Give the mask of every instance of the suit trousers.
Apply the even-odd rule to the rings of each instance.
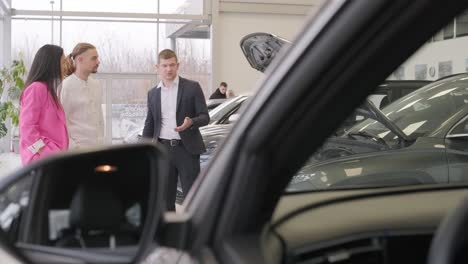
[[[200,171],[200,155],[195,155],[187,151],[185,147],[181,144],[179,144],[172,146],[168,143],[164,143],[159,141],[166,149],[169,155],[170,164],[169,171],[169,178],[167,182],[167,197],[166,203],[168,211],[175,211],[175,207],[177,188],[177,182],[179,178],[181,185],[184,196],[186,196],[192,185],[198,175]]]

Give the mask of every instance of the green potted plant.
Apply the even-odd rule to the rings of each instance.
[[[14,60],[10,67],[4,67],[0,72],[0,138],[5,137],[8,132],[8,128],[11,128],[10,134],[11,136],[11,150],[13,150],[13,142],[15,134],[15,130],[18,126],[19,122],[19,99],[24,87],[24,78],[26,73],[26,69],[23,60]]]

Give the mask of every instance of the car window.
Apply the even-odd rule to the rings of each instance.
[[[233,98],[223,103],[214,109],[209,112],[210,118],[210,124],[215,123],[223,118],[230,112],[240,104],[248,97],[244,96],[239,96],[234,98]]]
[[[385,99],[387,100],[388,96],[383,94],[374,94],[376,95],[371,95],[367,98],[375,104],[373,105],[380,106],[378,107],[381,108],[383,107],[380,107],[382,105],[382,101]]]
[[[206,102],[208,110],[210,111],[214,109],[221,104],[227,100],[225,99],[210,99]]]
[[[467,137],[468,135],[468,116],[467,116],[451,130],[448,136],[449,137]]]
[[[411,88],[407,89],[409,88],[405,88],[401,89],[401,93],[403,97],[404,96],[414,91],[415,90]]]
[[[381,110],[377,109],[380,97],[370,96],[370,104],[361,106],[361,113],[365,114],[365,119],[351,127],[343,133],[330,137],[320,149],[314,153],[306,163],[296,174],[288,187],[288,192],[331,189],[396,186],[403,185],[445,183],[450,182],[450,178],[467,181],[468,164],[460,164],[459,160],[468,154],[468,148],[464,147],[462,141],[445,142],[445,137],[449,134],[464,134],[468,132],[466,121],[461,122],[468,112],[468,74],[460,74],[431,83],[389,104]]]
[[[243,102],[240,102],[236,107],[232,108],[230,112],[225,113],[224,117],[223,117],[217,121],[218,124],[228,124],[235,123],[235,121],[239,116],[239,110]]]
[[[383,114],[402,130],[407,135],[414,139],[427,134],[433,131],[450,117],[465,107],[468,102],[468,82],[462,77],[458,77],[449,79],[429,85],[398,100],[394,103],[382,110]],[[397,136],[381,123],[370,118],[365,121],[357,125],[350,130],[351,132],[366,131],[376,135],[381,138],[387,141],[394,141]]]

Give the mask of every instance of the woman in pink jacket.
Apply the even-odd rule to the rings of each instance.
[[[22,93],[20,99],[20,116],[19,120],[20,140],[20,153],[22,162],[25,166],[33,161],[57,152],[68,149],[68,134],[66,126],[66,118],[58,96],[57,89],[63,78],[65,56],[62,48],[55,45],[44,45],[37,52],[34,59],[25,84],[26,88]]]

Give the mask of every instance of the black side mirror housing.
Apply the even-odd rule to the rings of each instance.
[[[155,234],[165,209],[165,189],[169,162],[163,149],[153,143],[140,143],[129,145],[122,145],[82,152],[69,152],[46,158],[36,162],[18,171],[0,183],[0,194],[9,189],[12,184],[26,177],[32,177],[32,181],[28,204],[22,215],[21,226],[16,246],[28,259],[42,263],[55,263],[54,258],[68,252],[70,258],[86,262],[95,262],[96,255],[95,250],[92,255],[72,253],[74,250],[82,252],[99,248],[98,257],[105,262],[110,263],[124,261],[135,263],[141,262],[153,247]],[[55,210],[69,211],[69,229],[73,229],[72,235],[68,239],[60,238],[55,241],[49,240],[51,213]],[[126,250],[126,254],[115,254],[120,246],[119,237],[123,234],[127,235],[125,240],[132,250]],[[98,238],[104,241],[104,245],[88,243],[88,237],[95,243],[94,234],[109,235],[109,240]],[[75,243],[73,236],[77,234],[77,229],[82,236],[80,243]],[[128,237],[136,239],[134,243],[130,242]],[[87,243],[84,248],[80,246],[82,242]]]

